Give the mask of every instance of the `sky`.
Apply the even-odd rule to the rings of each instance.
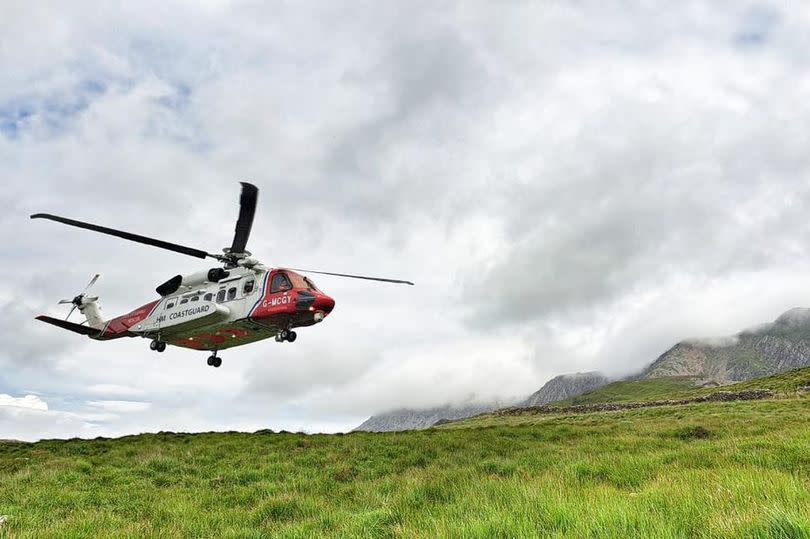
[[[0,250],[6,269],[0,288],[0,438],[96,437],[155,431],[274,430],[329,432],[349,430],[373,414],[397,408],[522,399],[557,374],[595,370],[617,377],[636,372],[680,340],[733,334],[810,302],[810,7],[801,2],[687,1],[662,6],[660,2],[229,2],[149,1],[119,5],[78,1],[5,4],[0,25]],[[212,267],[201,260],[27,217],[45,211],[214,251],[231,243],[241,180],[260,187],[257,213],[248,247],[265,264],[412,279],[414,287],[314,276],[338,305],[323,324],[301,330],[295,343],[262,342],[225,351],[220,369],[206,366],[205,353],[173,348],[157,355],[142,338],[97,342],[33,320],[37,314],[67,315],[57,300],[75,295],[96,272],[103,275],[94,288],[106,317],[117,316],[156,298],[154,288],[171,276]]]

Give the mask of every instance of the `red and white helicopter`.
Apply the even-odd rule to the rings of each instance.
[[[135,336],[151,339],[150,348],[162,353],[168,344],[199,350],[212,351],[207,364],[218,368],[222,362],[217,351],[273,337],[279,342],[294,342],[297,336],[293,328],[309,326],[319,323],[334,309],[335,301],[316,287],[312,280],[296,272],[319,274],[412,285],[410,281],[308,270],[267,267],[251,256],[246,248],[256,209],[258,190],[253,184],[243,182],[240,200],[240,210],[231,247],[223,249],[223,254],[212,254],[202,250],[58,216],[40,213],[30,215],[32,219],[41,218],[110,235],[203,259],[208,257],[218,260],[223,266],[186,275],[177,275],[155,288],[160,297],[124,315],[105,321],[102,316],[97,297],[86,294],[100,275],[95,275],[82,292],[71,300],[65,299],[58,303],[74,305],[65,320],[42,315],[37,319],[97,340],[106,340]],[[80,324],[67,321],[76,308],[87,319]]]

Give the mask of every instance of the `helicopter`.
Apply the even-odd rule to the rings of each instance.
[[[335,300],[318,288],[306,274],[317,274],[398,284],[414,285],[412,281],[332,272],[265,266],[246,249],[258,201],[258,188],[251,183],[241,182],[240,208],[232,244],[219,254],[132,233],[45,213],[31,214],[30,219],[44,219],[105,234],[202,259],[213,258],[222,265],[194,273],[175,275],[155,288],[159,298],[122,315],[106,321],[102,316],[98,297],[87,293],[100,277],[97,273],[77,296],[57,302],[72,305],[65,320],[45,315],[36,316],[37,320],[101,341],[129,337],[142,337],[150,340],[150,350],[163,353],[168,345],[211,352],[207,360],[208,366],[221,367],[222,361],[219,351],[274,337],[277,342],[295,342],[297,335],[295,329],[321,323],[335,308]],[[86,318],[79,324],[68,320],[76,309]]]

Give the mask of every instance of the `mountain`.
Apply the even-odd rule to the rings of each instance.
[[[443,406],[424,410],[408,409],[400,409],[371,417],[353,430],[360,431],[378,432],[401,431],[428,428],[440,422],[467,418],[499,409],[503,406],[496,403],[464,406]],[[563,375],[555,377],[517,406],[521,407],[538,406],[551,402],[577,396],[605,385],[610,381],[599,373],[589,372]]]
[[[810,309],[798,308],[786,312],[771,323],[741,332],[733,336],[719,339],[695,340],[680,342],[656,359],[639,377],[648,379],[678,376],[694,377],[703,383],[725,384],[774,374],[801,367],[810,366]]]
[[[498,408],[498,404],[469,405],[456,407],[447,405],[423,410],[401,409],[373,416],[353,430],[357,431],[378,432],[386,432],[412,430],[429,428],[439,421],[461,419],[492,411]]]
[[[682,341],[660,356],[640,374],[629,377],[627,381],[649,379],[676,378],[690,386],[722,385],[780,373],[793,369],[810,366],[810,308],[797,308],[785,312],[773,322],[749,329],[728,337]],[[446,406],[424,410],[401,409],[371,417],[355,429],[362,431],[397,431],[428,428],[440,421],[462,419],[499,409],[497,404],[454,407]],[[516,407],[535,407],[589,393],[608,384],[610,380],[597,372],[588,372],[556,376]]]
[[[541,406],[552,402],[566,399],[584,394],[599,388],[609,383],[609,379],[597,372],[587,372],[583,373],[567,374],[557,376],[546,383],[538,390],[517,406],[520,407],[532,407]]]

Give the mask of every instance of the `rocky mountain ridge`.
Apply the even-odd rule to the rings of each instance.
[[[724,384],[756,378],[810,365],[810,309],[798,308],[785,312],[773,322],[740,332],[733,336],[719,339],[681,341],[659,357],[641,373],[640,378],[655,378],[677,376],[695,377],[704,383]]]

